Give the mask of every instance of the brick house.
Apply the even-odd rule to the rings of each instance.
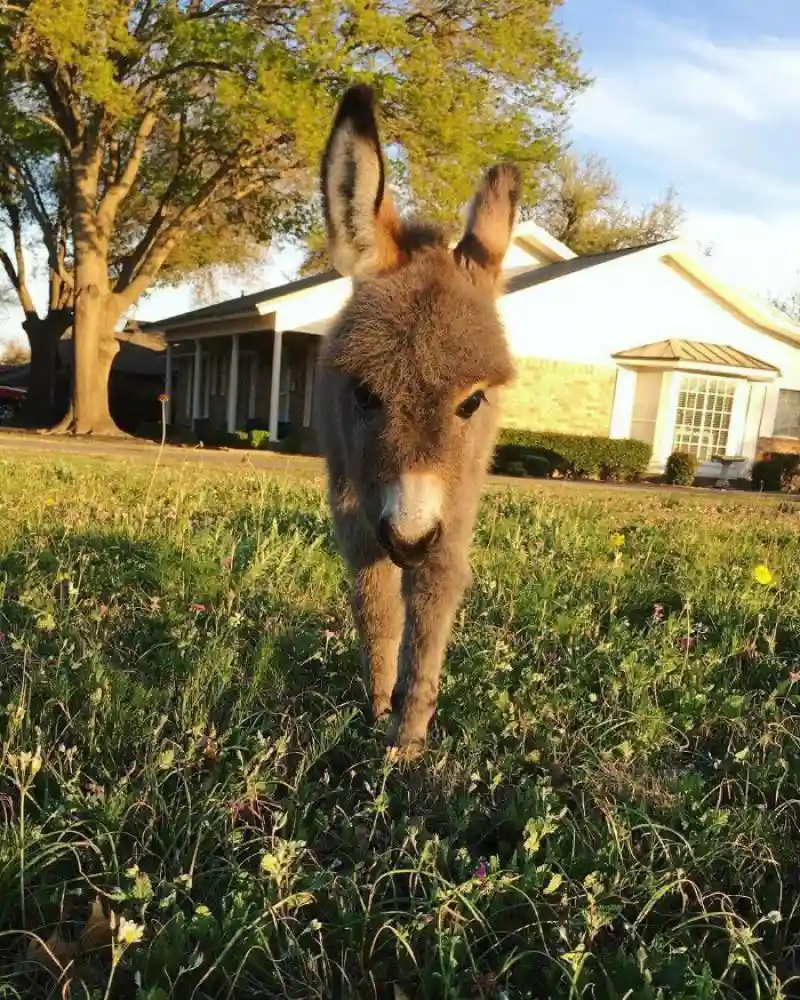
[[[660,471],[673,448],[691,451],[701,459],[700,475],[717,475],[713,455],[742,456],[739,473],[764,449],[800,450],[800,328],[781,313],[724,285],[678,240],[580,257],[531,221],[517,225],[505,262],[506,289],[499,306],[519,373],[504,402],[506,426],[641,439],[653,446],[652,472]],[[201,423],[230,432],[248,426],[267,427],[274,442],[290,434],[311,437],[316,402],[315,375],[321,339],[349,294],[350,281],[333,271],[154,322],[149,328],[167,340],[167,381],[172,387],[171,422],[188,429]]]

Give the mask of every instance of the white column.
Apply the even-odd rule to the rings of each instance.
[[[306,359],[303,426],[307,427],[311,426],[313,410],[313,398],[315,385],[316,367],[317,344],[313,342],[308,345],[308,351]]]
[[[624,368],[617,368],[610,426],[610,438],[626,438],[631,436],[631,429],[637,384],[637,376],[635,371]]]
[[[172,406],[173,363],[172,345],[167,341],[166,348],[165,371],[165,389],[166,401],[164,410],[166,426],[171,424]]]
[[[282,342],[282,332],[275,329],[274,334],[272,358],[269,418],[269,427],[270,443],[278,442],[279,401],[280,389]]]
[[[193,365],[192,406],[192,425],[201,417],[201,394],[202,372],[202,351],[201,342],[198,338],[195,342],[195,351]]]
[[[228,433],[233,434],[236,430],[238,399],[239,371],[239,334],[233,334],[231,345],[231,354],[228,375],[227,402],[227,427]]]

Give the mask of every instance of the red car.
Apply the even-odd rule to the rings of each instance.
[[[7,424],[13,419],[24,402],[27,394],[27,389],[8,386],[0,385],[0,425]]]

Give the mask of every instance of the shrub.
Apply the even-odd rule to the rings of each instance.
[[[269,442],[269,433],[267,430],[259,429],[253,429],[249,431],[249,444],[252,449],[257,449],[266,447]]]
[[[752,489],[767,492],[777,492],[783,490],[788,490],[792,487],[794,478],[797,474],[800,467],[800,455],[792,453],[774,453],[766,455],[752,466],[751,481]]]
[[[646,469],[651,457],[651,447],[645,443],[630,439],[614,439],[607,437],[562,434],[554,432],[537,432],[513,429],[505,429],[500,432],[495,453],[494,469],[501,472],[508,470],[511,463],[527,461],[535,456],[546,459],[550,467],[548,474],[556,473],[575,478],[599,477],[610,480],[630,481],[639,477]]]
[[[694,483],[699,462],[695,456],[685,452],[676,451],[669,456],[665,469],[665,481],[671,485],[690,486]]]
[[[525,458],[523,464],[527,475],[534,478],[546,478],[550,475],[551,467],[550,463],[545,455],[531,454]]]

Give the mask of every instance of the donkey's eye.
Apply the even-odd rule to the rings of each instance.
[[[381,402],[380,398],[361,382],[357,382],[353,386],[352,390],[355,401],[360,410],[367,412],[374,411],[381,407]]]
[[[479,390],[473,393],[461,402],[456,409],[456,414],[463,419],[469,419],[479,408],[486,399],[484,392]]]

